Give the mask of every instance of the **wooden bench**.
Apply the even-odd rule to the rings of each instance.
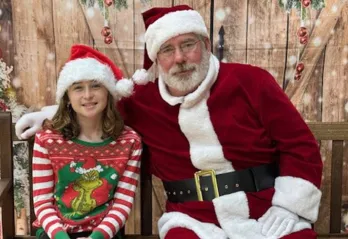
[[[340,123],[325,123],[319,122],[317,123],[308,123],[311,129],[318,141],[327,140],[332,141],[331,174],[330,187],[330,196],[329,209],[329,222],[322,222],[327,219],[320,217],[314,228],[319,224],[328,224],[329,228],[326,233],[319,234],[318,238],[325,239],[329,239],[348,238],[348,234],[340,234],[341,224],[342,186],[343,157],[344,145],[344,140],[348,140],[348,122]],[[15,238],[19,239],[34,238],[34,229],[31,228],[31,236],[16,236],[14,226],[14,205],[12,179],[13,175],[12,156],[12,141],[19,141],[14,133],[14,125],[12,125],[12,135],[11,132],[11,122],[10,113],[0,113],[0,146],[1,166],[0,203],[3,209],[2,213],[5,218],[3,221],[3,229],[4,239]],[[152,187],[151,176],[142,172],[140,181],[141,213],[141,235],[126,235],[125,239],[152,239],[159,237],[152,234]],[[32,150],[33,140],[28,141]],[[31,224],[35,217],[31,216]],[[32,210],[29,214],[34,215]],[[31,210],[33,209],[31,200]],[[32,156],[30,151],[30,160]]]
[[[13,185],[13,164],[12,141],[27,141],[29,144],[29,161],[32,157],[33,139],[27,140],[19,140],[16,136],[14,130],[14,124],[11,123],[11,117],[10,113],[5,112],[0,112],[0,154],[1,166],[0,170],[1,174],[0,189],[0,205],[2,208],[2,222],[4,239],[16,238],[17,239],[30,239],[35,238],[35,229],[31,226],[34,219],[33,202],[30,200],[31,215],[30,220],[30,229],[31,235],[27,236],[23,236],[15,235],[15,221],[14,208]],[[141,192],[141,235],[125,235],[124,239],[157,239],[158,236],[152,234],[152,187],[151,176],[141,172],[140,184]],[[29,163],[29,170],[30,174],[29,178],[31,182],[31,163]],[[30,184],[30,198],[32,198],[32,184]]]
[[[13,168],[12,135],[11,124],[12,126],[11,113],[4,113],[0,112],[0,173],[1,177],[0,184],[0,205],[2,209],[2,216],[3,238],[5,239],[13,237],[15,232],[14,215],[14,205],[13,182]]]

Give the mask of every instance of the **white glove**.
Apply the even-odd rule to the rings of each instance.
[[[280,238],[285,235],[287,235],[293,232],[294,230],[294,226],[300,221],[299,216],[281,207],[275,206],[271,206],[268,210],[263,216],[258,219],[258,220],[262,225],[262,231],[261,229],[262,234],[268,237],[274,236],[278,238]]]
[[[42,124],[45,119],[52,119],[56,112],[58,108],[58,105],[54,105],[52,106],[48,106],[43,108],[43,111],[35,112],[26,114],[21,117],[17,122],[15,126],[15,128],[16,134],[19,139],[27,139],[34,135],[37,131],[41,129]]]

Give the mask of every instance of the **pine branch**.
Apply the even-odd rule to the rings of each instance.
[[[98,0],[98,5],[102,13],[104,13],[104,1],[102,0]]]
[[[280,7],[284,9],[285,8],[284,4],[284,0],[278,0],[278,3]]]
[[[299,10],[297,11],[301,11],[301,0],[278,0],[279,6],[285,10],[289,12],[292,8]],[[325,0],[312,0],[311,3],[311,8],[317,10],[319,10],[325,7]]]
[[[301,11],[301,20],[305,20],[307,16],[307,9],[303,7],[300,8],[302,8]]]
[[[325,1],[326,0],[312,0],[312,8],[316,10],[319,10],[325,7],[326,6]]]
[[[122,8],[128,9],[127,0],[114,0],[114,5],[116,9],[120,11]]]
[[[299,10],[301,9],[301,1],[299,0],[295,1],[293,1],[293,8],[295,8]]]
[[[145,4],[151,2],[151,0],[140,0],[142,4]]]

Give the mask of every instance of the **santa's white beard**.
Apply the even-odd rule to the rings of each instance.
[[[202,60],[200,64],[187,63],[177,64],[170,69],[168,73],[164,72],[162,67],[159,64],[159,74],[166,85],[179,91],[186,92],[190,92],[194,91],[205,78],[207,74],[209,67],[210,52],[203,48],[202,56]],[[178,72],[184,71],[186,70],[193,70],[192,75],[181,77],[173,75]]]

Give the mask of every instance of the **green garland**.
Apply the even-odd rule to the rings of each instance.
[[[104,0],[80,0],[80,3],[84,6],[88,8],[93,7],[97,4],[102,13],[106,20],[107,19],[109,18],[109,7],[104,5]],[[112,0],[114,8],[120,11],[123,9],[121,8],[127,9],[128,7],[127,0]],[[144,4],[151,1],[152,0],[141,0]]]
[[[278,0],[279,4],[279,6],[287,11],[291,11],[292,8],[296,9],[300,11],[301,9],[301,0]],[[315,10],[319,10],[325,7],[325,0],[311,0],[311,5],[310,3],[311,8]]]
[[[100,9],[103,9],[104,7],[104,0],[80,0],[81,4],[87,7],[93,7],[97,1],[97,3]],[[125,8],[126,9],[128,8],[127,1],[128,0],[113,0],[113,4],[112,4],[116,9],[121,10],[121,8]],[[107,6],[106,7],[107,9]]]

